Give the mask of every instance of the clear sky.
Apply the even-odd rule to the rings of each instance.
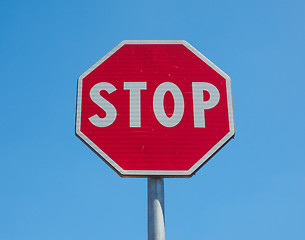
[[[209,162],[190,179],[165,179],[166,239],[253,240],[261,239],[294,240],[305,239],[305,78],[304,74],[305,58],[305,2],[301,0],[240,1],[133,1],[70,1],[66,0],[40,1],[15,1],[1,0],[0,5],[0,60],[1,82],[0,107],[0,240],[134,239],[147,239],[147,216],[146,179],[122,179],[76,137],[74,132],[77,78],[86,70],[120,42],[127,39],[186,40],[231,77],[236,133],[235,139],[230,142]]]

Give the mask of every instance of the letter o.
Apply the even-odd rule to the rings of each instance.
[[[161,124],[166,127],[173,127],[177,125],[181,120],[183,116],[184,112],[184,99],[182,94],[178,86],[173,83],[169,82],[165,82],[161,84],[156,88],[153,98],[153,107],[154,113],[157,119],[160,123]],[[165,112],[164,105],[164,97],[166,93],[168,91],[172,94],[174,101],[174,111],[171,117],[168,117]]]

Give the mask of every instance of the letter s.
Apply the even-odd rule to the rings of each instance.
[[[115,91],[116,91],[116,89],[112,84],[105,82],[101,82],[94,85],[90,91],[90,97],[92,101],[105,111],[106,115],[104,118],[101,118],[96,114],[88,119],[90,122],[97,127],[105,127],[109,126],[115,121],[117,114],[116,108],[108,101],[99,94],[103,90],[107,91],[109,95],[110,94]]]

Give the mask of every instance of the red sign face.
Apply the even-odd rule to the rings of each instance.
[[[234,136],[234,128],[230,78],[222,71],[189,44],[184,41],[123,41],[84,73],[80,77],[78,81],[77,113],[76,122],[76,135],[98,154],[102,159],[122,176],[140,176],[144,177],[157,175],[162,176],[190,177],[215,153]]]

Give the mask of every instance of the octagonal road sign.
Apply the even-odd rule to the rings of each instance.
[[[174,177],[190,177],[233,137],[235,132],[234,127],[231,85],[231,80],[227,75],[187,42],[178,40],[172,41],[141,41],[131,40],[122,42],[81,75],[78,80],[76,124],[76,135],[121,176],[128,176],[147,177],[151,176]]]

